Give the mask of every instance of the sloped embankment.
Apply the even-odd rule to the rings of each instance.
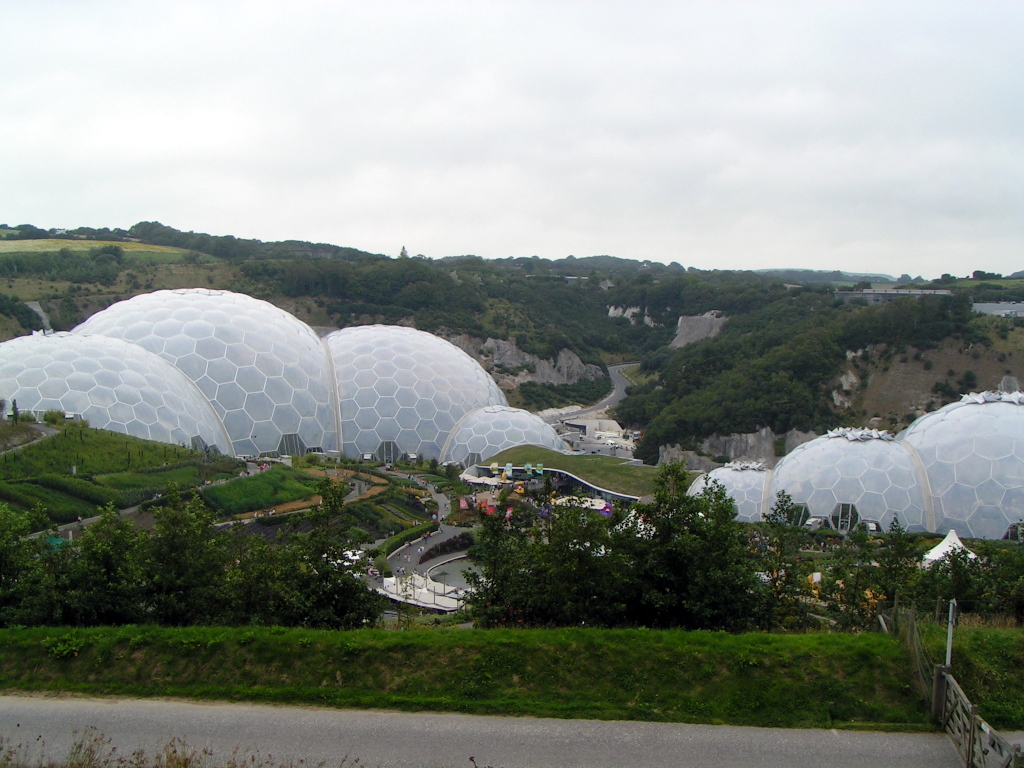
[[[170,696],[314,704],[331,706],[561,717],[728,724],[779,727],[866,727],[902,730],[928,729],[927,715],[909,683],[907,657],[895,641],[879,634],[786,635],[637,630],[403,631],[336,632],[273,628],[125,628],[0,630],[0,688],[142,696]]]

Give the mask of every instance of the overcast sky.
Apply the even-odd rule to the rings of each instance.
[[[604,254],[710,268],[801,267],[933,276],[984,269],[1008,274],[1024,266],[1024,2],[557,2],[253,2],[133,2],[0,0],[0,223],[60,227],[127,227],[140,220],[157,220],[176,228],[245,237],[323,241],[394,255],[405,245],[411,254],[562,257]]]

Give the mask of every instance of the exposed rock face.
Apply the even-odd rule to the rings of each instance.
[[[775,441],[781,437],[785,438],[785,450],[787,454],[799,445],[817,437],[816,433],[791,430],[783,435],[777,435],[767,426],[756,432],[723,436],[712,436],[700,444],[701,454],[683,450],[677,445],[662,445],[659,450],[659,464],[676,462],[686,459],[688,469],[705,472],[721,465],[708,456],[728,456],[731,461],[760,461],[770,468],[774,467],[781,458],[775,455]]]
[[[669,346],[673,348],[679,348],[700,340],[718,335],[728,319],[719,311],[713,310],[698,316],[679,316],[676,335]]]
[[[608,316],[611,318],[626,317],[633,326],[638,322],[638,317],[646,326],[653,327],[658,324],[648,314],[646,308],[642,309],[638,306],[634,307],[626,307],[608,306]]]
[[[475,359],[491,374],[501,388],[512,388],[529,381],[556,385],[577,383],[581,381],[604,378],[606,374],[598,365],[585,364],[572,350],[562,349],[555,360],[546,360],[518,348],[515,342],[489,338],[485,341],[466,335],[445,337]]]

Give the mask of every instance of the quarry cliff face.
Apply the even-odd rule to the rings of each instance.
[[[779,439],[784,441],[782,447],[786,455],[799,445],[817,437],[817,433],[794,430],[779,434],[774,433],[770,428],[764,427],[756,432],[731,434],[723,436],[714,435],[701,442],[700,452],[684,450],[678,445],[666,445],[659,447],[659,464],[672,463],[686,460],[686,468],[697,471],[708,471],[722,465],[714,458],[727,457],[732,461],[760,461],[771,469],[782,458],[776,454],[776,444]]]
[[[570,349],[562,349],[554,360],[544,359],[519,349],[515,342],[490,338],[484,340],[466,335],[444,337],[480,363],[502,388],[512,388],[526,382],[560,385],[604,378],[606,374],[599,366],[585,363]]]
[[[726,316],[719,311],[713,310],[699,316],[679,316],[676,335],[669,345],[673,348],[679,348],[703,339],[710,338],[718,335],[728,320]]]

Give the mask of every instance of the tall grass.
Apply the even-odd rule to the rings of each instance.
[[[1024,631],[1018,628],[983,626],[966,614],[955,628],[952,655],[952,673],[972,702],[979,707],[979,714],[995,727],[1014,730],[1024,730]],[[929,622],[920,622],[922,641],[932,659],[940,662],[945,658],[946,626]]]

